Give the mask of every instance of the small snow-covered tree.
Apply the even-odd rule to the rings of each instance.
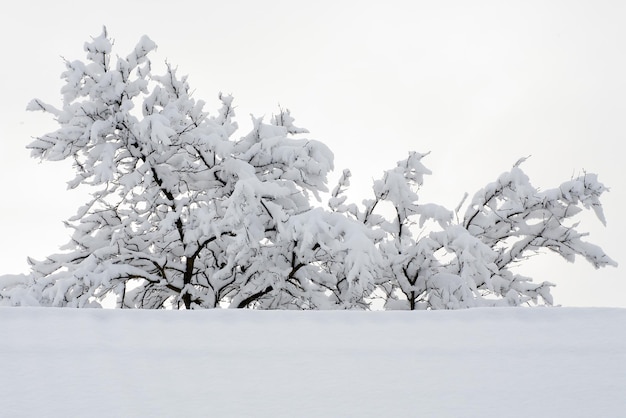
[[[344,193],[348,186],[350,173],[345,171],[329,202],[332,211],[344,213],[378,231],[379,235],[375,242],[384,261],[374,297],[383,298],[387,309],[450,309],[479,306],[518,305],[528,302],[552,304],[550,289],[553,284],[547,282],[533,283],[531,279],[514,273],[512,267],[544,248],[555,252],[572,262],[576,254],[582,256],[597,268],[617,264],[598,247],[581,239],[586,235],[577,231],[578,224],[569,222],[582,208],[593,209],[600,221],[605,222],[599,198],[606,189],[592,173],[563,183],[559,187],[542,192],[533,187],[519,166],[522,159],[513,168],[475,194],[460,221],[454,221],[454,212],[433,203],[419,204],[417,190],[423,183],[424,176],[432,173],[420,162],[425,155],[412,152],[406,160],[399,161],[394,169],[386,171],[382,179],[375,181],[373,187],[374,199],[365,200],[363,209],[353,204],[347,204]],[[378,210],[387,203],[387,210]],[[436,225],[425,228],[427,222]]]
[[[148,55],[157,46],[145,36],[126,58],[113,58],[112,43],[105,31],[86,45],[87,61],[65,61],[63,106],[59,109],[34,99],[27,108],[53,114],[61,128],[37,139],[29,146],[34,156],[48,161],[72,159],[77,176],[68,183],[71,188],[84,184],[97,188],[92,198],[66,225],[73,230],[71,241],[59,252],[42,261],[30,260],[33,270],[26,283],[1,291],[14,305],[37,299],[41,305],[64,306],[96,306],[105,298],[115,297],[117,307],[160,308],[164,307],[211,308],[219,306],[281,308],[353,307],[362,304],[364,283],[373,280],[361,258],[352,261],[348,246],[367,231],[347,218],[313,209],[309,199],[326,190],[326,176],[333,165],[333,156],[328,147],[317,141],[293,137],[307,131],[296,127],[288,110],[281,111],[269,124],[253,117],[253,130],[238,141],[231,138],[237,129],[231,96],[219,95],[223,107],[213,116],[204,111],[204,103],[192,98],[186,77],[180,77],[170,64],[163,75],[153,75]],[[336,263],[350,270],[342,277],[336,274]]]

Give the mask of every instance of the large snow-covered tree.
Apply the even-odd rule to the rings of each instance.
[[[192,98],[186,77],[180,77],[169,64],[164,75],[153,75],[148,55],[156,45],[145,36],[126,58],[113,58],[112,43],[105,31],[86,45],[87,61],[65,61],[63,106],[59,109],[34,99],[27,108],[53,114],[61,128],[30,143],[33,156],[49,161],[71,159],[77,172],[69,187],[89,185],[97,189],[92,198],[66,225],[73,230],[71,241],[59,252],[42,261],[30,260],[33,272],[18,294],[44,305],[63,306],[93,306],[107,297],[116,297],[116,306],[138,308],[244,306],[315,308],[338,306],[351,307],[361,304],[371,268],[346,248],[366,230],[344,217],[314,209],[309,200],[327,190],[325,177],[334,164],[331,151],[319,141],[294,138],[307,131],[295,127],[289,111],[281,111],[269,124],[254,118],[252,132],[237,141],[231,138],[237,129],[231,96],[219,95],[223,107],[213,116],[204,111],[204,103]],[[343,276],[336,269],[337,264],[348,270]]]
[[[232,97],[220,94],[221,107],[214,115],[206,112],[205,103],[192,97],[186,76],[181,78],[170,64],[161,75],[154,74],[148,55],[157,46],[145,36],[125,59],[112,54],[112,42],[105,31],[85,45],[86,61],[66,61],[61,108],[34,99],[27,108],[53,114],[60,128],[31,142],[32,156],[45,160],[72,160],[76,173],[68,187],[89,186],[95,190],[90,200],[66,224],[72,231],[71,239],[61,250],[41,261],[31,260],[31,274],[0,278],[0,304],[88,307],[101,305],[104,300],[120,308],[179,308],[252,307],[262,309],[367,309],[381,297],[387,309],[445,309],[477,306],[516,305],[530,301],[551,304],[550,283],[536,283],[511,271],[512,266],[543,247],[555,251],[570,261],[581,254],[596,267],[616,264],[597,247],[585,242],[570,219],[584,207],[591,208],[604,223],[599,197],[607,189],[590,173],[542,193],[532,186],[518,164],[474,195],[462,217],[438,205],[418,202],[418,190],[429,171],[421,162],[425,155],[413,152],[373,184],[374,197],[359,205],[348,203],[345,194],[351,180],[347,169],[328,199],[329,210],[316,203],[327,190],[327,175],[333,168],[333,154],[323,143],[303,137],[308,131],[295,126],[289,110],[281,110],[269,122],[253,117],[251,132],[237,139]]]

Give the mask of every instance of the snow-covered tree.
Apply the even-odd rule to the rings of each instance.
[[[347,249],[366,232],[361,225],[342,216],[313,209],[309,198],[327,190],[326,177],[333,164],[333,153],[319,141],[293,138],[307,131],[296,127],[288,110],[282,111],[269,123],[253,118],[253,131],[239,140],[231,139],[237,129],[231,96],[219,95],[223,107],[213,116],[204,111],[204,102],[192,98],[186,76],[181,78],[170,64],[163,75],[153,75],[148,55],[157,46],[145,36],[125,59],[112,56],[112,43],[105,31],[86,45],[87,61],[66,61],[62,107],[58,109],[35,99],[29,105],[28,110],[41,110],[54,115],[61,128],[34,141],[29,147],[34,157],[52,161],[72,159],[77,176],[68,183],[71,188],[84,184],[97,188],[92,198],[66,225],[73,230],[71,241],[59,252],[42,261],[30,260],[32,273],[24,284],[1,290],[5,298],[17,304],[35,300],[44,306],[96,306],[105,298],[116,297],[116,306],[142,308],[244,306],[315,308],[352,307],[362,303],[364,290],[371,286],[368,264]]]
[[[51,161],[72,160],[76,173],[68,187],[89,186],[95,190],[90,200],[65,224],[72,230],[71,240],[58,252],[41,261],[31,260],[30,275],[0,277],[0,304],[86,307],[100,306],[104,299],[120,308],[164,308],[365,309],[381,298],[386,309],[439,309],[520,304],[528,301],[551,304],[550,283],[536,283],[513,272],[516,263],[545,248],[556,252],[570,261],[579,254],[597,267],[616,264],[597,247],[584,241],[570,219],[584,208],[591,208],[604,223],[599,197],[606,189],[592,173],[566,182],[557,188],[541,192],[532,186],[518,164],[473,196],[462,217],[439,205],[418,202],[418,192],[429,170],[421,163],[426,154],[412,152],[373,184],[373,198],[364,201],[362,206],[347,202],[346,192],[350,182],[350,170],[344,171],[328,202],[330,210],[312,203],[327,191],[327,175],[333,167],[333,154],[323,143],[302,137],[307,131],[296,126],[289,110],[282,110],[268,122],[253,116],[251,132],[237,140],[232,97],[220,94],[221,107],[215,115],[204,111],[205,103],[192,97],[188,81],[168,63],[162,75],[153,74],[148,56],[157,46],[145,36],[125,58],[112,55],[112,42],[105,31],[85,45],[87,61],[66,61],[61,108],[34,99],[27,108],[52,114],[61,127],[29,144],[33,157]]]
[[[597,268],[617,264],[598,247],[582,240],[586,234],[577,231],[578,224],[569,221],[584,208],[592,209],[601,222],[606,223],[599,198],[606,189],[592,173],[563,183],[559,187],[541,192],[534,187],[519,166],[523,160],[518,161],[511,170],[475,194],[460,221],[455,221],[454,212],[433,203],[418,204],[418,189],[423,183],[424,175],[432,174],[421,162],[424,154],[410,153],[408,158],[399,162],[395,168],[385,172],[383,178],[373,183],[374,198],[364,201],[364,207],[346,203],[345,191],[349,185],[349,171],[345,171],[329,202],[332,210],[346,214],[380,233],[374,242],[384,260],[373,297],[383,298],[387,309],[450,309],[481,306],[518,305],[528,302],[552,304],[549,282],[533,283],[532,279],[514,273],[512,269],[516,264],[543,249],[553,250],[570,262],[579,254]]]

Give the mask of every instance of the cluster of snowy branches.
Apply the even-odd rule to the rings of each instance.
[[[418,190],[429,171],[421,162],[425,155],[413,152],[373,183],[373,197],[359,205],[346,201],[351,173],[346,169],[328,199],[328,209],[319,204],[328,192],[327,175],[333,168],[333,153],[322,143],[301,137],[308,131],[296,127],[288,110],[282,110],[268,122],[254,118],[252,131],[239,139],[232,138],[237,130],[231,96],[220,95],[221,109],[212,115],[204,111],[204,102],[193,99],[186,77],[180,77],[170,64],[163,75],[153,75],[148,55],[157,46],[145,36],[126,58],[115,57],[106,31],[86,44],[87,61],[66,61],[62,109],[33,99],[28,108],[53,114],[60,128],[29,144],[33,156],[46,160],[72,160],[77,173],[68,186],[91,185],[98,191],[66,224],[74,232],[61,252],[41,261],[29,260],[33,270],[28,276],[0,276],[0,304],[86,307],[99,306],[105,300],[120,308],[161,308],[368,309],[376,302],[388,309],[440,309],[552,302],[549,282],[536,283],[511,271],[513,265],[544,248],[557,252],[570,262],[578,254],[597,267],[616,264],[600,248],[585,241],[570,219],[584,208],[591,208],[604,223],[600,197],[606,188],[590,173],[543,192],[534,188],[518,164],[474,195],[462,216],[435,204],[418,203]]]

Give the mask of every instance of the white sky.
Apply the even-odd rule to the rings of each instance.
[[[157,70],[166,59],[188,75],[196,97],[207,100],[209,110],[218,109],[217,93],[221,91],[235,95],[242,136],[248,126],[248,113],[271,116],[280,105],[291,110],[297,125],[311,130],[310,137],[324,141],[335,153],[337,170],[351,168],[357,200],[365,198],[371,180],[411,151],[433,151],[424,162],[434,173],[423,187],[423,201],[433,201],[454,208],[466,191],[471,194],[509,168],[521,156],[533,155],[523,166],[535,185],[546,189],[583,172],[596,172],[611,191],[603,200],[609,227],[605,228],[592,216],[583,216],[580,229],[591,232],[589,240],[601,246],[621,267],[596,271],[582,259],[571,265],[551,254],[528,261],[522,273],[557,283],[555,302],[571,306],[626,306],[625,256],[619,241],[626,236],[626,217],[620,214],[626,204],[622,149],[626,138],[626,1],[387,1],[383,2],[331,1],[126,1],[112,0],[87,6],[84,2],[61,0],[16,2],[0,16],[0,41],[4,64],[0,69],[0,186],[1,274],[27,271],[26,256],[44,258],[70,237],[62,224],[82,202],[85,191],[66,191],[65,182],[71,178],[69,164],[34,161],[24,147],[34,137],[56,129],[48,116],[23,110],[34,96],[58,106],[63,58],[84,59],[83,43],[107,26],[119,55],[126,56],[142,34],[148,34],[160,47],[151,59]]]

